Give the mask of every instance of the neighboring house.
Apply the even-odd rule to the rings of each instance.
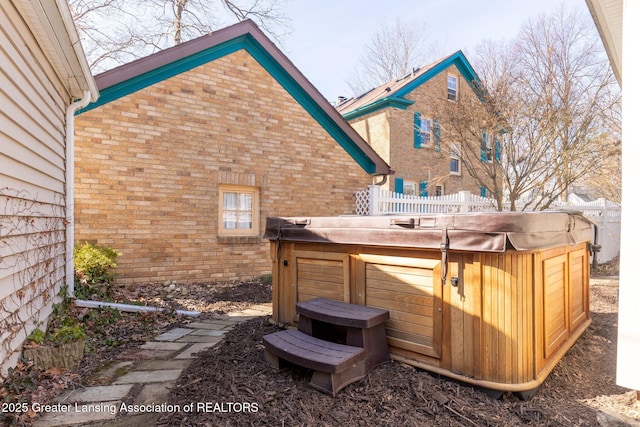
[[[480,80],[462,52],[459,51],[430,65],[422,67],[399,79],[382,85],[358,97],[340,101],[336,108],[372,146],[395,171],[395,179],[388,181],[386,189],[408,195],[435,196],[455,193],[465,190],[477,195],[487,196],[487,191],[467,171],[461,159],[461,141],[448,141],[445,130],[448,125],[433,109],[434,102],[442,100],[457,102],[463,97],[478,99],[473,90],[473,83]],[[500,159],[500,143],[491,136],[484,134],[484,140],[474,141],[483,161],[493,162]]]
[[[66,0],[2,0],[0,6],[0,377],[6,376],[8,369],[16,364],[20,356],[22,343],[35,327],[46,321],[65,281],[73,278],[73,249],[69,237],[72,210],[66,197],[69,193],[69,157],[66,148],[72,146],[73,110],[97,98],[98,93],[78,38]]]
[[[95,76],[101,98],[76,116],[76,242],[91,241],[121,251],[117,271],[119,283],[242,279],[272,272],[268,242],[262,238],[267,216],[328,216],[354,213],[355,192],[391,173],[388,166],[272,42],[250,21],[245,21]]]

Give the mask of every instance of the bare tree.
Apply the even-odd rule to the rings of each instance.
[[[290,26],[284,7],[287,0],[141,0],[136,1],[116,0],[68,0],[86,53],[92,70],[101,71],[211,32],[234,21],[252,19],[266,32],[272,36],[276,41],[280,41],[289,34]]]
[[[397,17],[381,21],[369,44],[365,45],[363,53],[356,68],[347,82],[354,96],[358,95],[387,82],[397,79],[411,72],[413,68],[424,65],[436,59],[441,53],[439,45],[436,41],[428,41],[425,25],[415,21],[406,21]]]
[[[565,198],[571,186],[592,176],[597,166],[611,163],[619,149],[619,114],[615,113],[620,101],[619,89],[592,23],[576,11],[568,12],[560,7],[554,14],[541,16],[525,24],[514,41],[501,44],[486,42],[479,46],[473,64],[483,83],[476,88],[486,108],[479,111],[472,98],[455,103],[442,103],[435,107],[449,125],[449,141],[465,140],[473,142],[461,147],[462,160],[468,171],[499,200],[503,199],[510,210],[523,209],[541,210],[549,207],[554,201]],[[500,156],[492,162],[486,161],[486,150],[498,147],[484,147],[487,134],[499,141]]]

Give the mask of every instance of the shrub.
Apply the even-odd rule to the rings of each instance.
[[[120,254],[112,248],[89,243],[82,245],[76,245],[74,249],[75,288],[75,293],[78,298],[87,299],[97,296],[103,298],[110,296],[114,278],[114,274],[113,270],[117,267],[116,260]]]

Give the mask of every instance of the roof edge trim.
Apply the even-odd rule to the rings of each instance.
[[[75,114],[81,114],[147,87],[242,49],[246,51],[303,107],[369,175],[384,175],[392,173],[389,166],[372,150],[368,152],[357,144],[354,138],[360,137],[325,99],[320,100],[315,97],[322,97],[319,93],[311,94],[308,90],[316,90],[308,81],[298,81],[306,78],[278,51],[274,51],[278,57],[273,56],[274,46],[262,46],[269,41],[256,29],[243,32],[202,50],[188,54],[174,61],[156,66],[150,66],[139,74],[121,81],[116,81],[109,86],[101,88],[99,99]],[[256,26],[250,20],[233,26],[238,30],[245,25]],[[321,104],[323,100],[328,104],[323,108]],[[117,74],[111,70],[104,73]],[[293,73],[300,74],[297,80]],[[363,140],[364,148],[369,148]]]
[[[481,81],[462,52],[460,50],[444,59],[439,63],[434,66],[425,73],[397,91],[395,95],[400,97],[405,96],[438,74],[444,71],[452,65],[456,66],[462,75],[472,88],[476,88],[476,83]]]
[[[392,96],[390,97],[383,98],[374,102],[344,114],[343,117],[347,120],[351,120],[377,111],[388,107],[391,108],[396,108],[404,110],[407,110],[409,106],[413,105],[416,101],[397,96]]]

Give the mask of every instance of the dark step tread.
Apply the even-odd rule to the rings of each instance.
[[[266,349],[276,356],[295,364],[310,369],[330,373],[338,373],[348,368],[353,364],[365,359],[365,349],[331,342],[312,337],[294,329],[289,329],[264,336],[264,342]]]
[[[323,298],[317,298],[296,303],[296,308],[298,313],[312,319],[336,325],[366,329],[373,327],[384,322],[389,319],[389,312],[386,310],[354,304]]]

